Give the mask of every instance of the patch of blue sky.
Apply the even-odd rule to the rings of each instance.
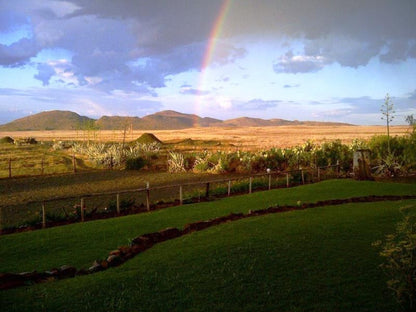
[[[33,37],[32,28],[30,24],[24,24],[15,29],[11,31],[5,32],[0,32],[0,44],[6,45],[10,45],[14,43],[19,41],[20,39],[27,38],[29,39]]]

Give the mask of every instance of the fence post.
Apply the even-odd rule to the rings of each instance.
[[[81,222],[84,222],[84,198],[81,198],[80,211],[81,218]]]
[[[10,156],[8,164],[9,178],[13,177],[12,176],[12,168],[11,163],[12,165],[12,160]]]
[[[286,185],[288,189],[289,186],[289,173],[286,173]]]
[[[340,174],[340,163],[338,159],[337,161],[337,178],[339,178]]]
[[[46,228],[46,218],[45,203],[46,202],[42,201],[42,228]]]
[[[210,184],[208,181],[206,184],[206,192],[205,196],[208,200],[209,197],[209,194]]]
[[[76,173],[77,169],[76,168],[76,161],[75,154],[73,154],[73,173]]]
[[[305,184],[304,172],[302,168],[301,172],[302,184]]]
[[[181,184],[179,187],[179,197],[180,205],[183,205],[183,189]]]
[[[228,183],[228,198],[230,196],[231,192],[231,180],[229,180]]]
[[[269,174],[268,177],[268,190],[271,190],[271,174]]]
[[[117,193],[116,198],[116,206],[117,216],[121,215],[120,214],[120,195],[121,194]]]
[[[317,177],[319,183],[320,181],[320,169],[318,166],[318,170]]]
[[[252,192],[252,177],[250,177],[249,180],[249,194],[253,193]]]
[[[149,182],[147,182],[146,185],[146,205],[147,211],[150,211],[150,189]]]

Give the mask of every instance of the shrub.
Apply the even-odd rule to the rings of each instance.
[[[0,144],[12,144],[14,143],[14,139],[9,136],[5,136],[5,137],[0,138]]]
[[[120,202],[120,211],[124,211],[127,210],[133,206],[135,202],[133,199],[122,199]],[[116,212],[117,210],[117,203],[115,200],[111,200],[113,201],[110,201],[106,210],[108,212]]]
[[[17,145],[23,145],[36,144],[38,143],[36,139],[32,137],[26,137],[28,138],[17,139],[19,140],[14,140],[14,143]]]
[[[142,144],[162,144],[162,140],[161,142],[154,134],[150,133],[143,133],[136,141],[137,143]]]
[[[183,154],[176,152],[169,152],[168,161],[168,171],[172,173],[184,172],[186,171],[185,166],[185,159]]]
[[[134,158],[128,158],[126,161],[126,163],[125,168],[128,170],[139,170],[143,168],[147,163],[145,159],[142,157],[136,157]]]
[[[381,246],[381,250],[380,255],[384,258],[384,262],[380,266],[390,278],[387,282],[388,288],[392,290],[398,302],[405,311],[416,311],[416,215],[410,215],[406,209],[402,209],[404,216],[403,220],[397,224],[395,233],[386,236],[384,244],[380,241],[373,244],[376,246]]]

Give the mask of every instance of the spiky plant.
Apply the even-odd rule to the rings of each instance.
[[[169,172],[174,173],[185,172],[185,159],[182,153],[174,152],[170,151],[168,157],[168,168]]]

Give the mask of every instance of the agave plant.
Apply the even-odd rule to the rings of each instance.
[[[380,160],[380,164],[373,169],[377,170],[375,172],[376,175],[387,176],[392,177],[397,175],[400,174],[401,170],[402,170],[402,166],[395,156],[393,154],[389,154],[386,158]]]
[[[169,152],[168,163],[168,168],[169,172],[174,173],[183,172],[187,171],[185,169],[185,160],[183,154],[176,152]]]

